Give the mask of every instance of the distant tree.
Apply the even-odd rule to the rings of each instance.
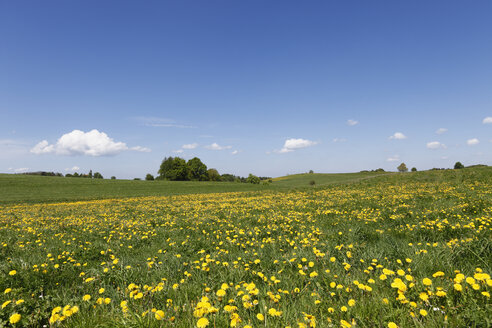
[[[399,172],[407,172],[408,170],[408,169],[405,163],[401,163],[397,168]]]
[[[73,177],[79,177],[79,174],[76,172],[74,172],[73,175]]]
[[[250,173],[247,179],[246,180],[247,183],[258,184],[260,183],[260,178]]]
[[[91,169],[88,174],[89,179],[90,178],[93,178],[93,174]]]
[[[185,160],[179,157],[166,157],[162,162],[160,168],[158,172],[161,178],[173,181],[180,181],[189,180],[189,169],[187,165]]]
[[[150,181],[154,180],[154,176],[152,174],[148,173],[145,178],[145,180]]]
[[[93,176],[94,179],[103,179],[103,177],[101,173],[97,172],[95,172]]]
[[[311,170],[310,169],[309,174],[313,174],[314,172],[315,171]]]
[[[64,176],[67,177],[73,177],[73,175],[69,173],[68,173]]]
[[[117,178],[115,176],[111,176],[111,179],[114,180]]]
[[[208,174],[207,171],[207,167],[199,158],[195,157],[186,162],[190,173],[190,179],[192,180],[205,181],[209,180]]]
[[[379,169],[374,170],[374,172],[384,172],[386,171],[382,168],[377,168]]]
[[[207,173],[210,181],[219,181],[220,179],[220,175],[218,171],[216,169],[212,168],[207,170]]]
[[[412,167],[411,171],[414,172],[416,172],[418,170],[414,167]]]
[[[139,178],[135,178],[132,180],[142,180]]]
[[[310,180],[309,183],[309,185],[314,186],[315,184],[315,180]]]
[[[237,178],[237,177],[231,174],[222,174],[220,178],[220,181],[229,182],[235,182]]]
[[[464,167],[464,165],[460,162],[456,162],[454,166],[454,169],[463,169]]]

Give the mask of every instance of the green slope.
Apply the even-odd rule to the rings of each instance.
[[[277,187],[284,187],[288,188],[309,186],[311,181],[315,181],[315,186],[323,186],[338,183],[350,183],[381,176],[384,175],[391,175],[396,173],[382,172],[360,172],[358,173],[332,173],[328,174],[320,173],[311,173],[290,175],[273,179],[273,185]]]

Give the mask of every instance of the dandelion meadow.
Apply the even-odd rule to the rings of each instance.
[[[335,184],[323,187],[309,187],[286,191],[271,190],[110,199],[60,203],[8,204],[0,206],[0,292],[0,327],[357,327],[485,327],[491,325],[492,201],[491,168],[470,169],[422,172],[383,176],[348,184]]]

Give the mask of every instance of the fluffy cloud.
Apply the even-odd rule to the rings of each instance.
[[[448,129],[444,128],[440,128],[434,133],[438,134],[442,134],[448,131]]]
[[[66,168],[65,171],[75,171],[80,170],[80,167],[76,166],[71,167],[73,168]]]
[[[183,153],[185,151],[182,149],[178,149],[180,150],[175,150],[172,152],[179,154]]]
[[[492,124],[492,117],[485,117],[483,120],[483,124]]]
[[[210,150],[223,150],[232,148],[232,146],[220,146],[220,145],[216,143],[212,143],[211,145],[206,145],[208,146],[204,147]]]
[[[479,140],[476,138],[471,138],[473,139],[468,139],[467,141],[467,145],[472,146],[479,144]]]
[[[181,147],[184,149],[194,149],[198,147],[198,144],[197,143],[194,143],[190,144],[185,144]]]
[[[395,162],[400,161],[400,159],[399,155],[393,155],[395,156],[391,156],[387,158],[387,161],[390,162]]]
[[[12,170],[16,173],[24,173],[29,171],[29,168],[17,168]]]
[[[49,144],[49,142],[45,140],[41,141],[31,149],[31,153],[38,154],[48,154],[52,153],[58,155],[84,155],[97,157],[98,156],[110,156],[115,155],[127,150],[131,150],[143,152],[148,152],[151,150],[144,147],[138,146],[130,148],[123,142],[116,142],[105,133],[94,129],[88,132],[84,132],[79,130],[73,130],[72,132],[62,135],[55,144]]]
[[[407,138],[403,133],[399,132],[396,132],[391,136],[388,138],[391,139],[402,140]]]
[[[146,147],[138,146],[134,146],[136,147],[131,147],[130,150],[141,152],[151,152],[151,149]]]
[[[347,124],[350,126],[354,126],[358,124],[359,122],[355,120],[351,119],[349,119],[348,121],[347,119]]]
[[[426,146],[427,146],[428,149],[434,149],[445,148],[447,147],[443,144],[437,141],[432,141],[434,142],[428,142]]]
[[[283,147],[279,152],[280,153],[286,153],[291,152],[295,150],[309,147],[317,144],[316,142],[305,139],[300,138],[298,139],[292,138],[286,140]]]
[[[234,155],[238,154],[238,150],[235,150],[230,153],[233,155]]]

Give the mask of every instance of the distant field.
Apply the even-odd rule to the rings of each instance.
[[[353,182],[381,175],[376,173],[345,173],[343,174],[304,174],[292,175],[276,179],[269,185],[255,185],[244,183],[178,181],[150,181],[120,180],[52,177],[24,175],[0,174],[0,204],[31,202],[51,202],[84,200],[128,197],[159,196],[227,192],[271,190],[286,190],[292,188],[304,187],[309,188],[309,181],[314,180],[316,186],[320,186],[337,183]]]

